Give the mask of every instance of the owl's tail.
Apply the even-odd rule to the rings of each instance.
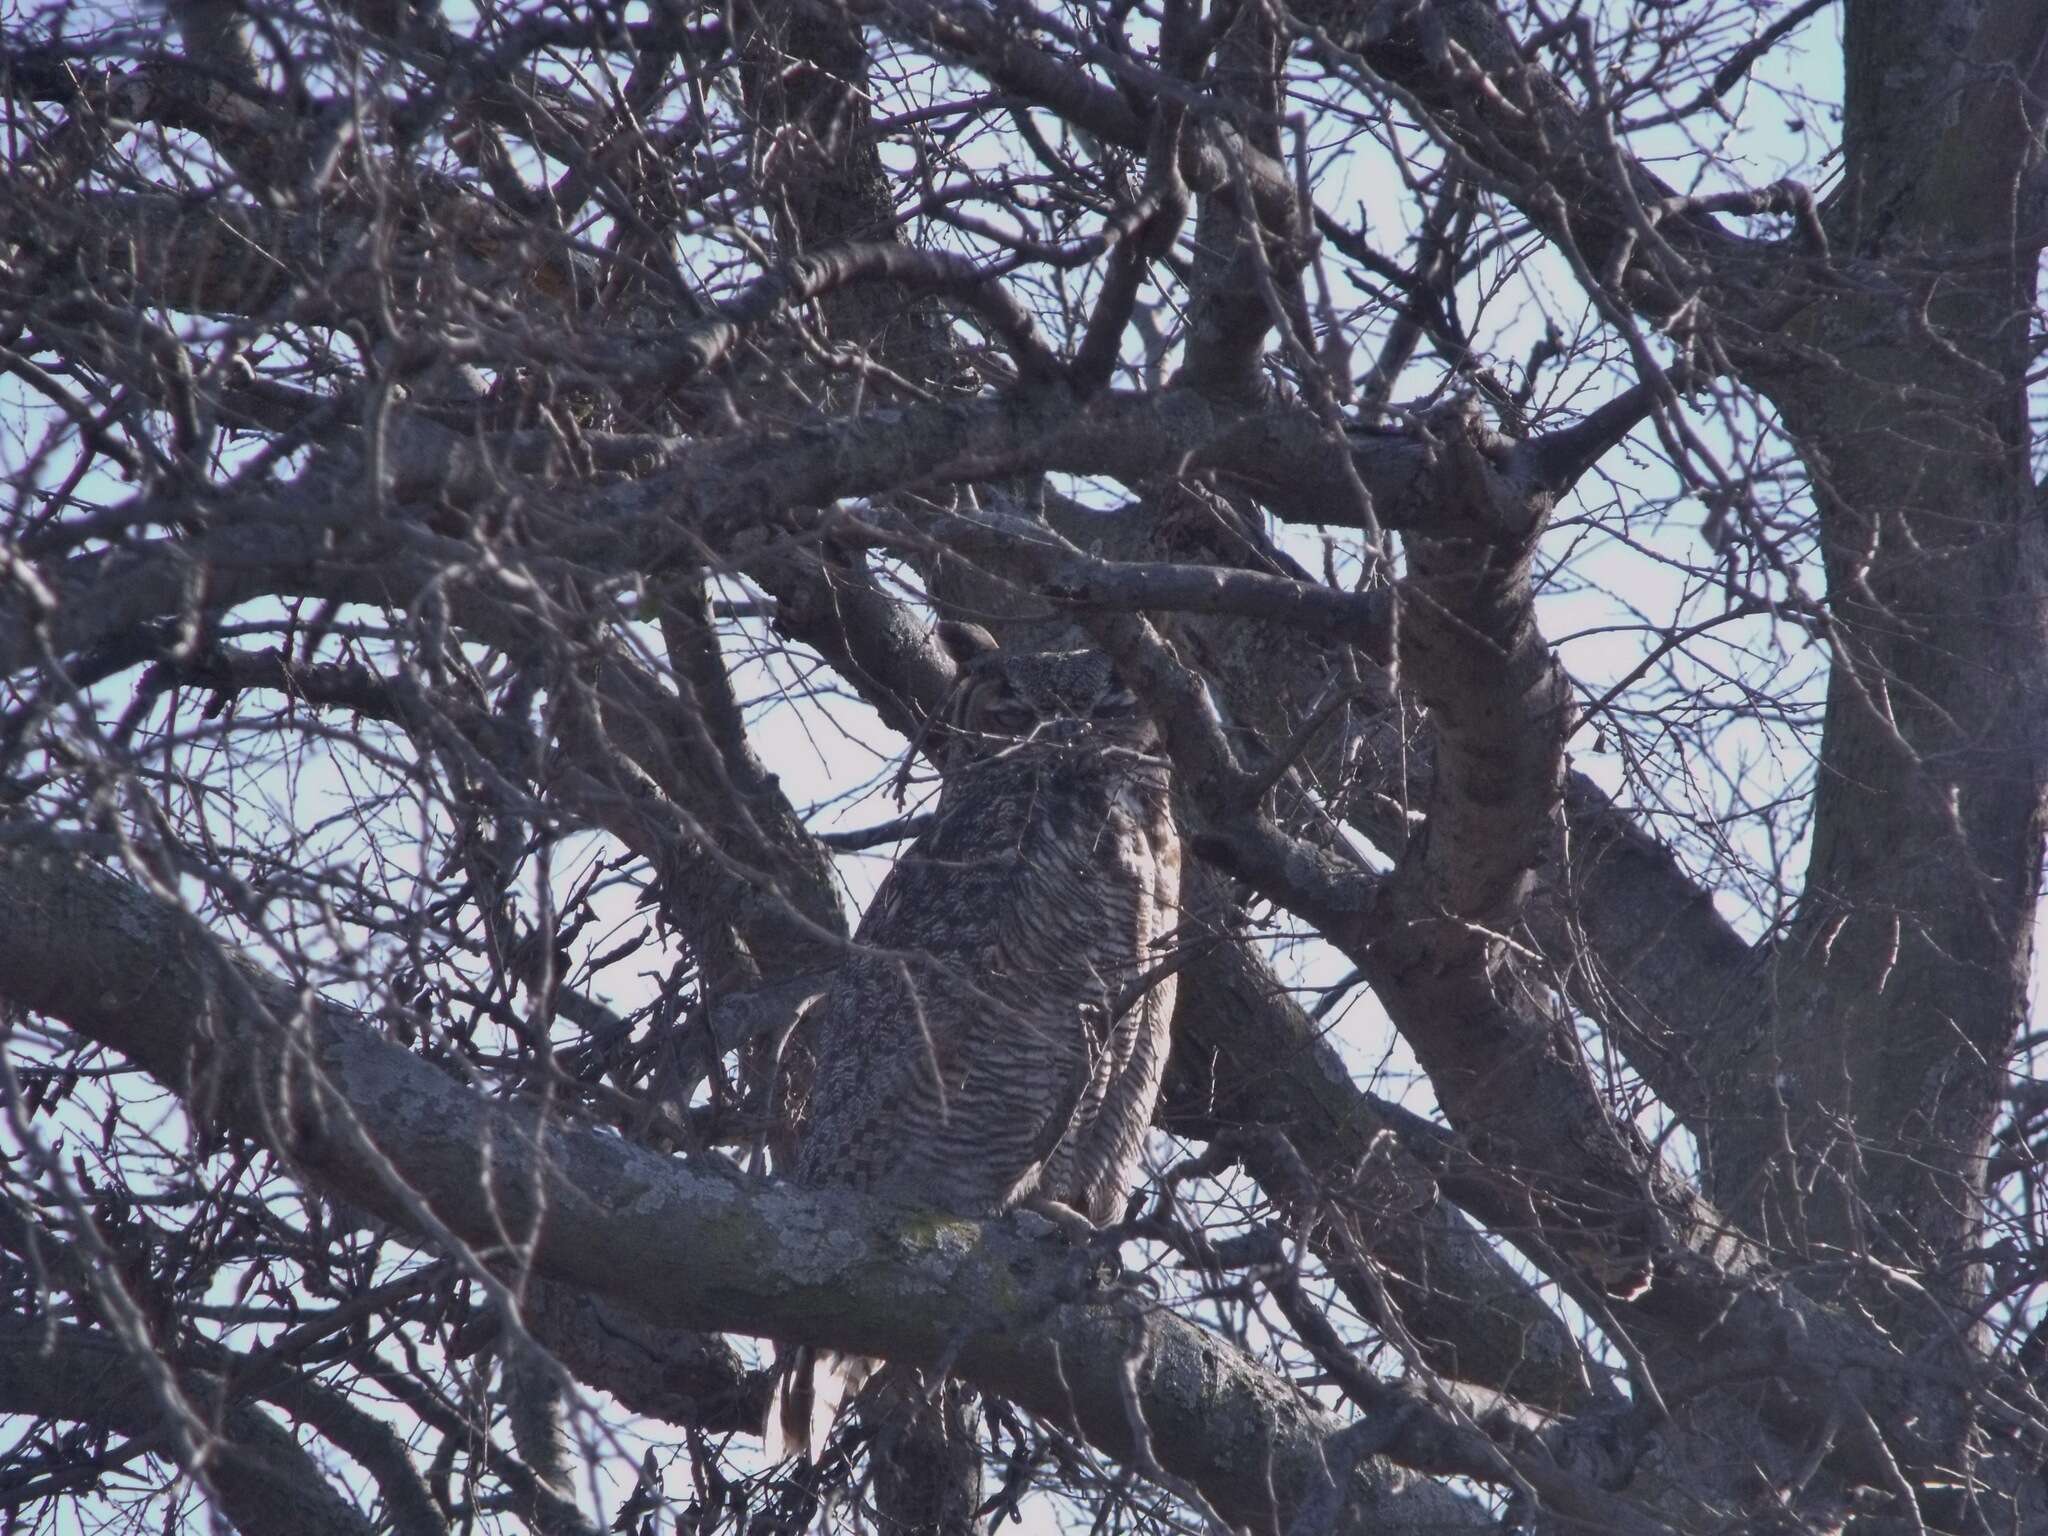
[[[771,1462],[802,1453],[813,1463],[821,1462],[828,1437],[846,1401],[857,1393],[881,1363],[875,1359],[800,1346],[780,1362],[780,1375],[764,1429],[765,1451]]]

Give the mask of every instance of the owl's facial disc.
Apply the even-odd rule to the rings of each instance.
[[[1132,692],[1117,680],[1106,658],[1095,652],[1022,652],[988,648],[967,654],[948,717],[962,756],[956,762],[1005,753],[1020,742],[1064,748],[1108,748],[1149,751],[1156,745],[1156,733]]]

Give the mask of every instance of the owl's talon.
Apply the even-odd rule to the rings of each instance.
[[[1038,1240],[1059,1235],[1059,1229],[1056,1223],[1030,1207],[1018,1207],[1012,1214],[1011,1218],[1019,1233],[1027,1239]]]
[[[1110,1240],[1091,1243],[1089,1257],[1089,1278],[1092,1289],[1103,1292],[1121,1289],[1138,1279],[1124,1265],[1120,1241]]]
[[[1033,1196],[1018,1207],[1016,1215],[1033,1218],[1044,1225],[1026,1229],[1030,1235],[1042,1236],[1055,1231],[1076,1246],[1091,1246],[1100,1231],[1088,1217],[1073,1206],[1046,1196]]]

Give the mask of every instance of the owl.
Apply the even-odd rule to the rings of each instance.
[[[960,669],[933,743],[943,782],[934,821],[884,879],[857,932],[855,951],[821,1006],[810,1116],[795,1168],[799,1183],[846,1187],[951,1216],[994,1217],[1026,1204],[1071,1222],[1115,1222],[1129,1194],[1166,1065],[1175,985],[1161,943],[1177,918],[1181,852],[1170,810],[1168,774],[1151,723],[1102,657],[1089,652],[1011,653],[976,625],[942,624],[939,637]],[[843,1394],[859,1386],[873,1362],[794,1356],[769,1435],[817,1457]]]

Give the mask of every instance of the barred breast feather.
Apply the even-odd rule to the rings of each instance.
[[[1032,749],[974,765],[947,783],[937,824],[906,853],[882,884],[820,1022],[813,1110],[797,1169],[803,1183],[847,1185],[958,1215],[996,1216],[1037,1193],[1073,1205],[1099,1221],[1112,1219],[1129,1184],[1163,1070],[1172,993],[1170,977],[1118,1016],[1137,978],[1163,958],[1153,947],[1172,923],[1180,865],[1158,767],[1137,754]]]

